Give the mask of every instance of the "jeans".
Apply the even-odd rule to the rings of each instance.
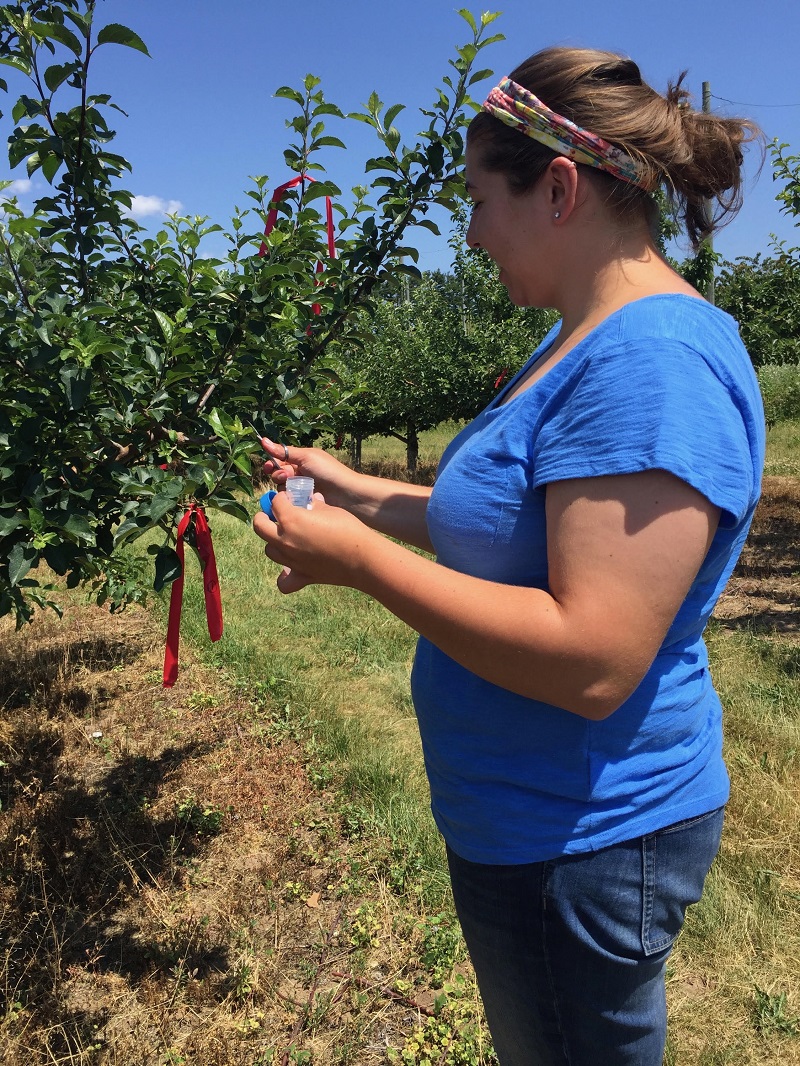
[[[683,924],[686,907],[700,898],[704,881],[719,847],[724,809],[719,809],[644,836],[594,852],[524,865],[483,865],[465,861],[447,849],[456,909],[476,973],[493,1042],[501,1066],[661,1066],[666,1042],[665,966],[668,955]]]

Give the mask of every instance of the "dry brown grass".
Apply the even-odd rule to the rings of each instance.
[[[300,1047],[318,1063],[385,1063],[387,1044],[401,1044],[433,1003],[418,963],[421,932],[413,912],[399,907],[387,883],[392,857],[390,841],[362,841],[358,815],[310,782],[307,749],[278,709],[242,700],[229,681],[184,653],[179,684],[167,692],[160,687],[161,633],[141,609],[113,617],[101,610],[71,605],[62,622],[46,616],[19,634],[2,625],[0,704],[4,709],[0,903],[2,922],[0,1056],[10,1066],[37,1063],[211,1064],[305,1062]]]

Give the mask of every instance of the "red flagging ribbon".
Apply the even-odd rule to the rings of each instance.
[[[223,630],[222,609],[217,570],[210,528],[202,508],[196,504],[192,504],[181,519],[177,529],[176,552],[181,563],[181,574],[172,584],[169,616],[163,675],[163,687],[172,687],[177,679],[180,622],[184,587],[184,537],[191,521],[194,517],[195,544],[201,564],[209,636],[212,641],[217,641],[221,638]]]
[[[301,174],[276,188],[270,201],[274,205],[268,213],[264,233],[265,239],[271,233],[277,221],[278,213],[278,205],[286,192],[305,181],[313,181],[317,180],[309,175]],[[335,235],[334,231],[332,202],[330,196],[325,196],[328,253],[331,258],[336,258]],[[258,251],[259,257],[263,257],[269,248],[263,240]],[[324,269],[322,262],[318,261],[314,272],[318,274]],[[313,310],[315,315],[319,315],[321,311],[321,305],[314,303]]]

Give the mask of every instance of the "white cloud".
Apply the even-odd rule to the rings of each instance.
[[[25,199],[26,194],[30,194],[32,187],[32,183],[30,179],[17,179],[11,181],[10,185],[0,190],[0,219],[6,220],[9,216],[4,204],[15,198],[19,201]],[[26,206],[24,202],[17,204],[21,209],[25,210]]]
[[[134,195],[129,213],[133,218],[140,219],[155,215],[165,215],[180,212],[183,206],[179,200],[166,200],[161,197],[149,195]]]
[[[11,181],[10,185],[0,191],[0,202],[9,200],[15,197],[23,196],[31,191],[32,183],[30,179],[18,179]]]

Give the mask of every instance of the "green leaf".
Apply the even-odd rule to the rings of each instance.
[[[145,533],[150,527],[149,521],[140,518],[138,519],[128,519],[117,529],[114,535],[114,545],[117,546],[126,542],[131,542],[137,539]]]
[[[474,33],[477,33],[477,25],[474,17],[468,9],[458,9],[458,14],[466,21]]]
[[[385,142],[390,151],[395,152],[400,142],[400,132],[393,126],[386,131]]]
[[[405,105],[401,104],[396,104],[387,109],[384,118],[384,124],[387,129],[393,124],[395,119],[400,112],[405,109]]]
[[[370,115],[357,112],[352,112],[347,115],[348,120],[349,119],[360,121],[369,124],[374,127],[377,127],[376,120]]]
[[[490,69],[481,69],[471,75],[467,84],[470,86],[477,82],[490,78],[494,76],[494,71]]]
[[[207,416],[207,420],[216,434],[228,443],[232,443],[231,419],[215,407]]]
[[[9,580],[11,585],[15,586],[24,578],[38,558],[38,551],[31,544],[17,543],[11,550],[8,557]]]
[[[70,20],[80,31],[86,39],[91,25],[91,13],[83,15],[65,8],[63,11],[64,16]]]
[[[440,237],[441,232],[437,224],[432,219],[420,219],[415,222],[415,225],[429,230],[436,235]]]
[[[250,518],[250,514],[244,506],[232,499],[226,498],[218,494],[208,501],[209,505],[215,509],[231,515],[245,522],[249,522]]]
[[[47,327],[47,323],[42,321],[37,314],[34,316],[33,323],[36,334],[42,340],[44,344],[49,346],[51,342],[49,332]]]
[[[12,118],[15,123],[19,123],[25,116],[31,117],[35,117],[44,113],[44,106],[41,100],[37,100],[23,94],[19,99],[12,109]]]
[[[401,263],[395,263],[392,269],[396,272],[407,275],[417,279],[422,279],[422,272],[415,266],[411,264]]]
[[[158,550],[155,562],[155,569],[154,588],[156,592],[161,592],[165,586],[180,578],[182,574],[182,567],[180,559],[176,552],[172,547],[165,545]]]
[[[170,495],[155,495],[150,504],[149,511],[149,515],[152,522],[156,523],[169,512],[175,509],[176,505],[176,500],[174,496]]]
[[[291,99],[303,107],[305,101],[303,96],[299,91],[288,86],[282,86],[276,90],[274,94],[275,97]]]
[[[95,541],[95,532],[89,524],[84,516],[72,513],[62,527],[64,531],[78,540],[93,544]]]
[[[335,136],[325,136],[319,137],[314,141],[314,146],[330,146],[339,147],[345,149],[346,147],[345,143]]]
[[[110,23],[101,29],[97,36],[97,45],[113,43],[136,49],[149,56],[148,50],[143,40],[132,30],[120,24]]]
[[[42,512],[36,508],[30,508],[28,512],[28,517],[31,530],[35,533],[39,534],[44,532],[44,516]]]
[[[308,203],[316,199],[326,196],[337,196],[341,195],[341,191],[334,183],[327,181],[319,181],[312,184],[305,190],[304,197],[304,202]]]
[[[53,65],[47,68],[44,74],[44,79],[47,86],[51,92],[55,92],[62,83],[69,77],[77,71],[81,69],[81,64],[77,62],[60,64]]]
[[[315,107],[312,112],[313,116],[324,114],[333,115],[340,118],[344,118],[344,115],[340,108],[334,104],[326,102],[323,102]]]
[[[91,389],[92,380],[90,370],[73,365],[63,367],[60,372],[60,376],[69,405],[71,410],[78,410],[83,407]]]
[[[172,342],[175,326],[168,316],[158,309],[153,309],[153,313],[160,327],[165,340],[168,345]]]
[[[23,524],[24,517],[22,512],[18,511],[10,515],[0,515],[0,537],[5,536],[12,532]]]
[[[76,35],[63,24],[55,23],[32,23],[32,30],[35,37],[39,40],[44,40],[48,39],[57,41],[69,49],[77,56],[81,56],[83,51],[83,45]]]
[[[30,66],[24,59],[14,56],[10,56],[4,57],[0,56],[0,64],[10,66],[18,70],[27,75],[30,74]]]
[[[252,473],[252,466],[250,458],[250,453],[238,455],[233,458],[232,465],[248,476]]]
[[[61,158],[52,152],[42,160],[41,166],[42,172],[48,182],[52,184],[54,178],[62,163]]]

